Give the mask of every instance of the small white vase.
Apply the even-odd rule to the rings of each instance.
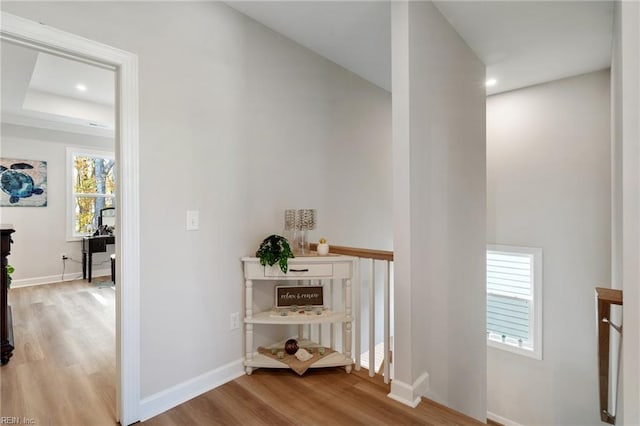
[[[325,243],[319,243],[317,246],[317,251],[318,255],[324,256],[328,254],[329,252],[329,245]]]

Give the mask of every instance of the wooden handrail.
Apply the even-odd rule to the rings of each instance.
[[[356,257],[372,259],[378,260],[393,261],[394,259],[394,255],[393,251],[378,250],[358,248],[342,246],[338,246],[330,245],[330,253],[337,254],[347,255]],[[315,251],[317,247],[317,243],[310,243],[310,249]]]
[[[611,304],[623,306],[623,295],[621,290],[597,287],[595,290],[598,342],[598,358],[600,410],[601,420],[606,423],[615,424],[615,416],[610,413],[608,404],[609,398],[609,381],[610,373],[609,369],[610,349],[610,328],[613,327],[622,334],[622,328],[610,322],[611,308]]]
[[[597,287],[595,290],[597,299],[612,304],[619,305],[623,305],[623,300],[622,291],[617,289],[605,288]]]

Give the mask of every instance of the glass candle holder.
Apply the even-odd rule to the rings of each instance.
[[[300,230],[296,230],[295,241],[295,250],[296,254],[301,255],[308,254],[310,250],[309,246],[310,248],[306,229],[302,229]]]
[[[296,231],[296,217],[297,211],[294,209],[288,209],[284,211],[284,223],[283,236],[288,242],[292,250],[294,250],[295,239]]]
[[[315,209],[299,209],[296,213],[295,226],[296,230],[295,245],[294,251],[298,254],[304,255],[310,253],[308,235],[308,231],[316,228],[317,216]]]

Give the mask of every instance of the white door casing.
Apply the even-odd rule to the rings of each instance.
[[[0,11],[0,39],[66,57],[114,69],[116,76],[116,153],[118,186],[116,190],[118,213],[116,220],[116,254],[117,258],[116,283],[116,349],[116,411],[118,419],[123,426],[139,421],[140,397],[140,244],[139,222],[140,214],[139,196],[138,117],[138,64],[137,55],[29,20]]]

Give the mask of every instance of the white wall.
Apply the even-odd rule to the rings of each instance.
[[[594,286],[610,286],[610,193],[610,141],[609,72],[605,70],[492,96],[487,99],[487,168],[488,198],[487,237],[489,243],[538,247],[543,249],[543,360],[539,361],[494,348],[488,348],[488,411],[524,425],[560,424],[565,425],[600,424],[597,393],[596,337],[594,323]]]
[[[152,400],[160,392],[240,359],[243,349],[241,330],[229,331],[229,314],[242,311],[243,283],[239,257],[254,253],[260,241],[268,234],[281,231],[284,208],[318,208],[321,221],[314,237],[341,238],[331,230],[343,218],[340,213],[346,195],[333,196],[331,172],[343,173],[344,164],[332,170],[337,153],[348,148],[333,147],[331,141],[382,146],[389,136],[390,103],[389,94],[219,3],[203,2],[128,2],[20,3],[2,2],[4,10],[139,54],[140,78],[141,284],[141,396]],[[185,232],[185,210],[200,210],[200,231]],[[386,160],[377,154],[378,164],[359,163],[357,175],[376,174]],[[389,219],[376,219],[376,210],[350,204],[351,208],[361,208],[377,226]],[[341,224],[342,229],[369,227],[357,214],[357,222]],[[353,122],[361,123],[355,132]]]
[[[610,88],[611,96],[611,245],[611,288],[623,290],[622,274],[623,258],[623,227],[622,214],[623,210],[622,163],[623,159],[622,152],[622,69],[620,65],[621,45],[620,29],[621,9],[616,2],[614,18],[614,33],[612,51]],[[623,378],[619,379],[616,375],[612,375],[609,387],[610,396],[609,401],[609,413],[621,420],[624,416],[624,411],[621,385]],[[621,357],[619,356],[621,339],[619,333],[611,332],[610,343],[610,371],[617,371],[622,367],[620,363]],[[623,324],[622,311],[620,307],[612,306],[611,319],[616,324]]]
[[[617,1],[616,6],[616,19],[614,27],[614,42],[612,67],[613,81],[612,87],[613,107],[613,150],[617,153],[614,164],[615,170],[613,209],[614,213],[614,279],[617,286],[623,290],[624,305],[622,310],[624,327],[621,383],[620,424],[629,425],[640,425],[640,326],[640,260],[640,122],[639,118],[640,114],[640,4],[633,2]]]
[[[484,422],[486,415],[485,282],[485,220],[486,214],[484,66],[431,2],[392,2],[394,206],[395,293],[395,320],[396,328],[394,356],[395,378],[390,392],[397,397],[413,400],[424,391],[424,373],[428,374],[428,389],[426,396]]]
[[[0,153],[2,157],[47,161],[47,207],[4,207],[0,209],[0,222],[14,224],[16,231],[14,235],[10,262],[15,268],[13,287],[18,287],[25,284],[44,283],[60,281],[62,272],[61,253],[66,253],[70,258],[66,263],[64,280],[81,277],[81,243],[77,241],[66,241],[66,202],[67,198],[66,163],[66,146],[78,146],[104,150],[114,150],[113,139],[19,126],[2,124],[2,142]],[[96,254],[93,260],[94,270],[110,270],[108,254]]]
[[[392,205],[392,180],[391,115],[391,94],[383,90],[363,92],[361,96],[351,96],[353,86],[366,84],[361,78],[353,77],[340,80],[338,90],[345,94],[331,109],[331,119],[334,125],[329,136],[329,162],[325,171],[314,169],[309,171],[312,177],[319,178],[324,175],[328,180],[329,190],[327,196],[328,204],[336,207],[327,210],[328,214],[320,216],[320,226],[326,220],[330,225],[327,240],[336,244],[374,249],[393,250]]]

